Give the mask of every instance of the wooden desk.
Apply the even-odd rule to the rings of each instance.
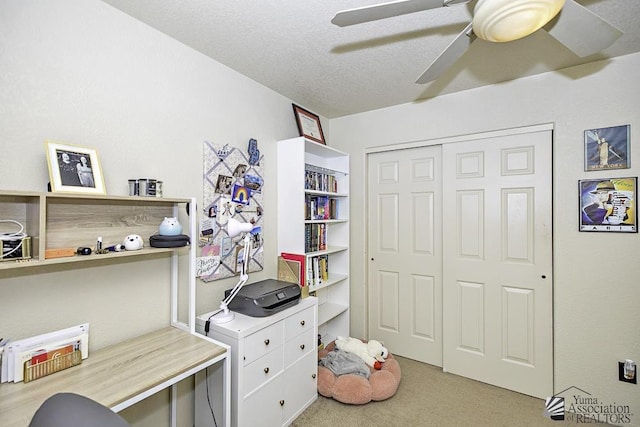
[[[0,385],[0,424],[5,427],[24,427],[28,425],[34,413],[47,398],[58,392],[73,392],[90,398],[118,412],[161,390],[173,385],[203,369],[220,361],[229,366],[227,359],[227,347],[215,344],[202,337],[174,327],[169,327],[93,352],[79,365],[28,383],[7,383]],[[229,402],[225,384],[225,400]],[[227,385],[230,377],[225,375]]]

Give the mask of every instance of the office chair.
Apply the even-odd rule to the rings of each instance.
[[[72,426],[95,427],[132,427],[122,417],[108,408],[86,397],[72,393],[57,393],[45,400],[34,415],[28,427],[68,427]]]

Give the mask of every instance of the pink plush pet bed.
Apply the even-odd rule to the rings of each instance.
[[[318,366],[318,392],[323,396],[331,398],[346,404],[362,405],[372,401],[380,401],[385,400],[393,396],[397,390],[401,377],[400,365],[390,352],[380,370],[370,368],[371,374],[368,380],[361,375],[353,374],[346,374],[337,376],[330,370],[323,366]],[[318,359],[324,358],[335,346],[335,342],[331,343],[318,352]]]

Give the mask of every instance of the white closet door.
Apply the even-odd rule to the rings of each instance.
[[[442,145],[444,198],[443,243],[443,345],[443,370],[540,398],[552,395],[552,181],[551,130],[500,136]]]
[[[369,305],[369,338],[383,341],[392,353],[439,366],[442,362],[442,310],[441,191],[440,146],[433,146],[368,154],[368,209],[369,239],[368,248],[369,262],[368,273]]]

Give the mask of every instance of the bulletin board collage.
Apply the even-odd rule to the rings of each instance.
[[[203,175],[203,207],[201,211],[199,241],[200,255],[197,261],[197,277],[206,282],[234,276],[240,274],[242,266],[243,242],[242,236],[230,237],[225,230],[230,217],[242,223],[252,223],[250,257],[248,273],[262,270],[264,265],[262,230],[263,218],[263,171],[261,165],[263,158],[259,151],[257,141],[252,138],[248,142],[246,151],[240,148],[220,145],[205,141],[203,147],[204,170]]]

